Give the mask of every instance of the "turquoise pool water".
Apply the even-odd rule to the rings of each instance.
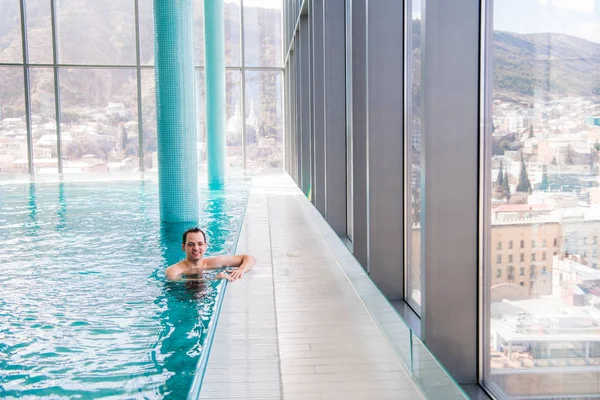
[[[164,281],[164,268],[182,258],[181,233],[189,226],[164,226],[159,223],[157,184],[147,181],[123,182],[12,184],[0,185],[0,398],[28,398],[32,397],[61,398],[185,398],[190,387],[218,290],[218,283],[194,286]],[[247,186],[241,183],[220,192],[201,191],[199,195],[202,213],[198,225],[206,228],[209,242],[208,254],[226,253],[234,249],[246,204]]]

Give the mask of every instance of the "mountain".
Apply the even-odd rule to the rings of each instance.
[[[536,34],[520,34],[496,31],[493,36],[493,71],[494,98],[498,99],[519,101],[536,94],[536,96],[567,96],[571,95],[586,96],[600,95],[600,44],[568,35],[552,33]]]

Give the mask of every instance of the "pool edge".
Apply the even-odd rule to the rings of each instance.
[[[194,374],[194,378],[187,396],[187,400],[195,400],[199,399],[202,385],[208,362],[212,345],[219,319],[221,309],[227,286],[227,280],[222,280],[218,287],[219,291],[215,300],[215,309],[213,313],[213,317],[210,321],[205,342],[202,347],[202,352],[198,361]],[[246,215],[250,196],[250,191],[252,190],[253,182],[251,178],[250,188],[248,190],[246,200],[243,211],[241,221],[238,228],[236,241],[230,253],[236,253],[242,229]]]

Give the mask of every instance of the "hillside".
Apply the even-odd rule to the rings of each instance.
[[[493,67],[494,97],[498,99],[517,100],[531,96],[535,93],[549,96],[560,95],[564,96],[569,95],[590,96],[600,94],[600,44],[595,43],[572,36],[551,33],[541,34],[517,34],[505,32],[494,32]]]

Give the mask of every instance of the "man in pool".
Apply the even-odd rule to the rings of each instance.
[[[195,227],[187,230],[183,235],[182,249],[187,254],[185,259],[173,265],[169,266],[166,270],[166,275],[169,280],[179,280],[183,277],[201,278],[202,272],[206,270],[212,270],[227,267],[235,268],[235,270],[222,272],[217,275],[216,279],[225,279],[229,281],[234,281],[240,278],[255,265],[256,261],[255,257],[248,255],[219,256],[203,258],[205,252],[207,248],[207,242],[205,233],[199,228]]]

